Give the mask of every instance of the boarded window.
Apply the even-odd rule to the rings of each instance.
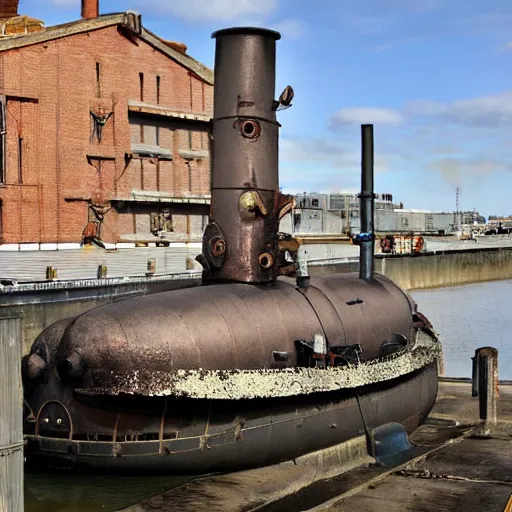
[[[158,212],[152,212],[150,215],[150,222],[151,232],[155,235],[159,232],[173,232],[172,217],[171,213],[169,209],[164,209]]]

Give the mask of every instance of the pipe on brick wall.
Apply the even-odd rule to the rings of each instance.
[[[88,19],[97,18],[99,15],[99,0],[82,0],[81,5],[81,14],[82,18]]]

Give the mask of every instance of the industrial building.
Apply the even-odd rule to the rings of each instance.
[[[305,193],[295,196],[295,207],[292,213],[284,218],[281,225],[281,230],[285,232],[308,235],[320,234],[339,235],[345,235],[358,233],[360,228],[359,201],[357,195],[349,193],[338,193],[334,194],[320,193]],[[472,224],[478,216],[478,212],[436,212],[424,210],[404,209],[403,203],[396,202],[391,194],[376,194],[375,203],[375,233],[380,234],[411,234],[447,235],[456,233],[461,225]]]
[[[359,222],[359,200],[356,193],[337,193],[333,194],[321,193],[304,193],[295,196],[295,207],[292,213],[284,218],[281,225],[281,231],[292,233],[315,234],[323,233],[336,234],[348,234],[352,225]],[[377,194],[375,201],[376,210],[392,211],[397,208],[403,208],[403,204],[393,202],[393,194]]]
[[[0,244],[42,244],[39,249],[94,240],[100,244],[138,243],[199,240],[207,219],[210,194],[209,128],[213,105],[213,72],[186,53],[186,45],[164,40],[143,27],[140,14],[130,12],[100,16],[98,0],[82,0],[82,20],[46,28],[42,21],[18,14],[18,0],[0,0]]]

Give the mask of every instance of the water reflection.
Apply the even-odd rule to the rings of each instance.
[[[147,497],[156,495],[192,479],[186,476],[159,477],[149,476],[140,477],[75,474],[58,474],[35,472],[25,474],[25,512],[96,512],[100,511],[111,512],[125,508]]]

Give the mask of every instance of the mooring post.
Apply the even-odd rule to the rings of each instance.
[[[22,413],[23,403],[23,398],[21,374],[21,356],[22,352],[21,343],[21,315],[5,315],[0,314],[0,512],[23,512],[24,508],[23,480],[24,476],[23,423]]]
[[[479,412],[480,420],[487,426],[495,425],[497,421],[497,402],[499,395],[498,364],[498,353],[497,349],[490,347],[484,347],[476,350],[473,358],[472,385],[472,396],[479,398]]]

